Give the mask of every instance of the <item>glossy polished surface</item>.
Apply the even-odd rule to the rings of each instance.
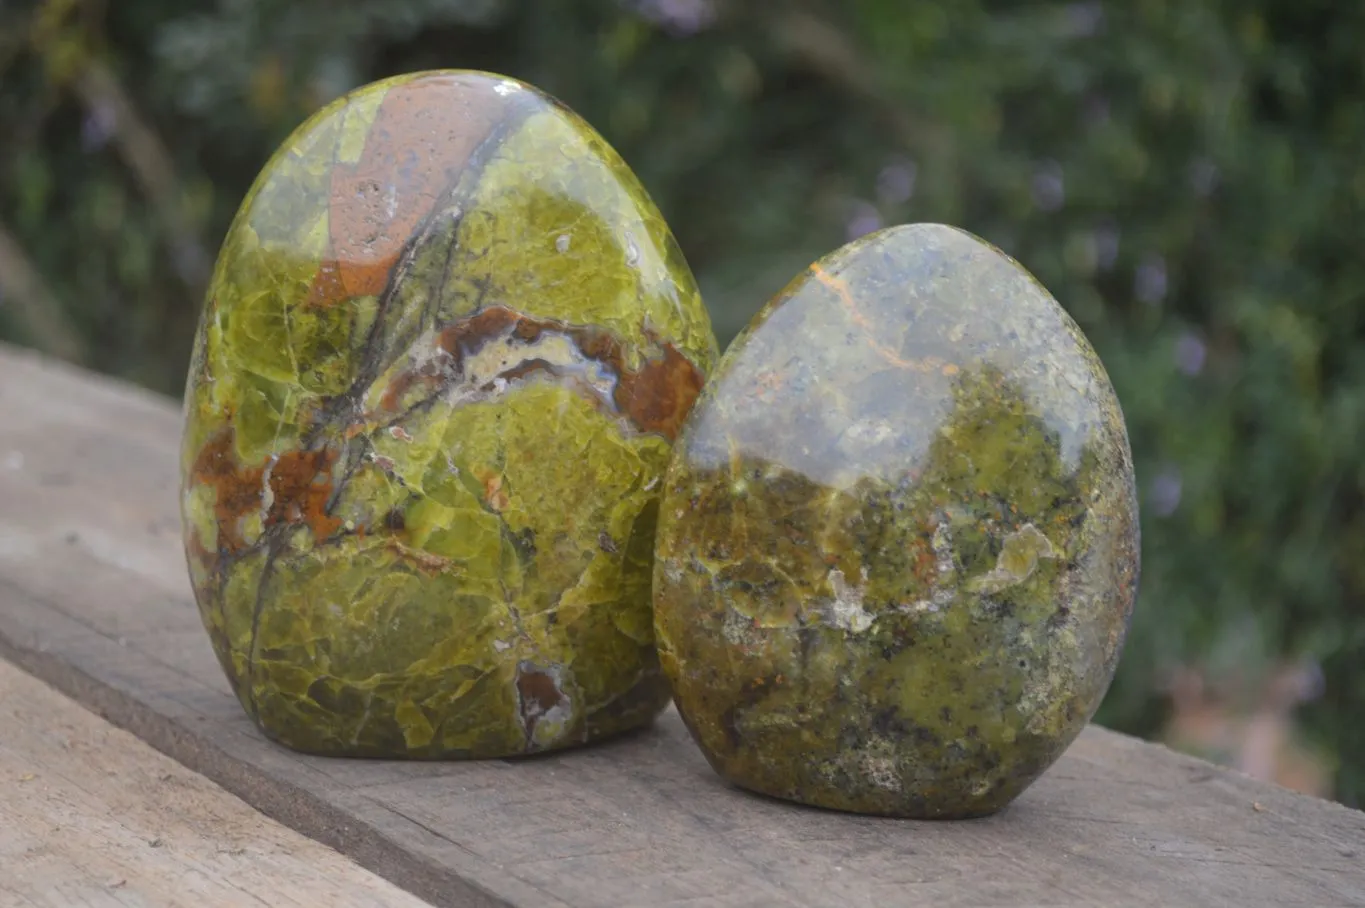
[[[187,390],[182,499],[189,567],[205,625],[242,704],[268,735],[289,746],[318,753],[374,756],[477,757],[520,754],[580,743],[646,723],[668,702],[653,645],[649,571],[659,485],[672,442],[716,355],[713,335],[689,270],[652,202],[620,159],[585,122],[527,85],[490,74],[433,71],[363,87],[322,110],[292,135],[258,177],[223,245],[199,332]]]
[[[1014,261],[966,232],[933,224],[884,229],[817,262],[774,299],[727,351],[683,430],[665,485],[655,565],[656,631],[680,711],[712,764],[724,777],[766,794],[844,810],[921,817],[965,817],[995,812],[1014,798],[1061,754],[1095,710],[1113,676],[1130,616],[1138,575],[1138,524],[1131,456],[1120,408],[1098,357],[1063,309]]]

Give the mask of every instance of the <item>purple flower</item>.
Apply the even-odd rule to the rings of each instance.
[[[110,140],[117,126],[117,117],[112,107],[107,104],[97,104],[89,109],[81,124],[81,147],[88,153],[98,151]]]
[[[1103,5],[1097,0],[1088,0],[1088,2],[1073,2],[1065,7],[1065,32],[1068,37],[1093,37],[1103,29],[1105,15]]]
[[[1198,336],[1191,332],[1185,332],[1177,340],[1175,346],[1175,359],[1177,367],[1184,374],[1192,377],[1198,375],[1203,369],[1207,353],[1206,345]]]
[[[876,183],[877,198],[883,205],[898,205],[909,201],[913,195],[917,174],[917,167],[913,161],[902,159],[888,164],[879,172]]]
[[[635,6],[640,15],[671,32],[676,37],[687,37],[702,31],[714,23],[716,16],[714,0],[637,0]]]
[[[879,211],[869,202],[859,200],[854,204],[852,213],[846,224],[846,238],[850,241],[879,229],[884,225]]]
[[[1174,513],[1180,503],[1182,495],[1182,480],[1178,469],[1169,465],[1160,471],[1153,481],[1149,497],[1155,514],[1162,517],[1167,517]]]
[[[1135,274],[1134,291],[1139,300],[1149,305],[1157,305],[1166,297],[1168,287],[1166,266],[1163,258],[1158,255],[1150,255],[1140,264]]]

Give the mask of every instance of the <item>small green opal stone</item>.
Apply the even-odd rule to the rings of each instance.
[[[725,354],[687,421],[666,478],[656,552],[654,597],[661,658],[680,712],[716,771],[741,786],[774,796],[843,810],[926,818],[970,817],[995,812],[1016,797],[1055,760],[1088,722],[1112,679],[1130,617],[1138,575],[1138,525],[1132,459],[1121,411],[1105,371],[1080,330],[1050,295],[1015,261],[966,232],[937,224],[890,228],[854,242],[816,263],[768,304]]]
[[[247,712],[271,738],[298,750],[333,755],[446,758],[516,755],[578,744],[650,722],[669,699],[653,642],[649,573],[661,480],[677,433],[716,357],[715,340],[690,272],[658,211],[622,160],[578,117],[528,85],[484,72],[441,71],[408,75],[365,86],[322,109],[289,138],[261,172],[224,239],[190,365],[182,459],[182,504],[189,569],[200,610],[223,668]]]

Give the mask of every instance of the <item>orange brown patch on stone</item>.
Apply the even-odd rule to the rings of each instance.
[[[937,557],[928,544],[921,540],[911,544],[911,555],[912,573],[916,579],[925,584],[932,584],[937,576]]]
[[[429,366],[421,369],[411,369],[398,374],[383,392],[378,405],[380,412],[393,413],[397,412],[404,397],[414,386],[423,385],[431,389],[438,386],[441,379],[440,371]]]
[[[445,573],[455,569],[454,564],[451,560],[405,544],[401,539],[402,533],[398,532],[391,536],[385,543],[388,548],[412,564],[426,571],[433,573]]]
[[[523,727],[528,737],[532,735],[541,717],[557,707],[569,705],[569,699],[561,689],[558,681],[552,671],[543,669],[528,662],[518,664],[515,680]]]
[[[531,343],[538,339],[547,322],[539,322],[526,317],[506,307],[496,306],[486,308],[468,317],[452,323],[442,330],[437,339],[437,345],[453,358],[457,364],[462,363],[466,351],[475,352],[489,339],[511,331],[520,340]]]
[[[215,492],[215,514],[220,552],[233,556],[249,548],[240,526],[244,518],[264,510],[263,524],[265,529],[281,525],[306,525],[317,540],[325,539],[341,528],[342,521],[328,514],[325,508],[333,489],[331,470],[337,459],[336,451],[326,448],[309,451],[288,451],[262,466],[242,468],[236,458],[234,432],[228,429],[214,437],[200,452],[191,468],[190,483],[212,487]],[[207,560],[215,557],[196,542],[195,551]]]
[[[616,390],[616,404],[642,430],[658,433],[673,441],[703,386],[704,377],[700,370],[673,346],[665,343],[662,360],[648,360],[637,372],[622,375]]]
[[[510,504],[510,498],[505,487],[503,475],[490,470],[480,470],[475,474],[484,487],[485,499],[490,508],[497,512],[503,512]]]
[[[445,193],[453,186],[472,155],[506,111],[500,98],[454,75],[427,76],[391,87],[382,99],[360,157],[354,164],[338,163],[332,170],[328,209],[329,250],[315,277],[309,302],[327,305],[349,297],[382,294],[402,250]]]

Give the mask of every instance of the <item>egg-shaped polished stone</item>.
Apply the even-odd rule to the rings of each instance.
[[[522,754],[584,742],[649,722],[668,700],[651,633],[650,568],[660,482],[676,433],[715,358],[715,341],[691,274],[659,213],[621,159],[578,117],[526,84],[490,74],[442,70],[367,85],[319,111],[287,140],[257,178],[222,246],[194,350],[187,391],[182,496],[188,560],[197,601],[217,654],[242,704],[268,736],[293,748],[323,754],[399,757],[485,757]]]
[[[716,771],[737,784],[766,794],[849,811],[929,818],[986,815],[1013,800],[1059,756],[1093,714],[1112,678],[1129,621],[1138,575],[1138,524],[1131,456],[1121,410],[1099,359],[1070,317],[1018,263],[966,232],[937,224],[894,227],[858,240],[814,264],[768,304],[726,352],[684,427],[665,484],[655,564],[656,633],[680,713]]]

